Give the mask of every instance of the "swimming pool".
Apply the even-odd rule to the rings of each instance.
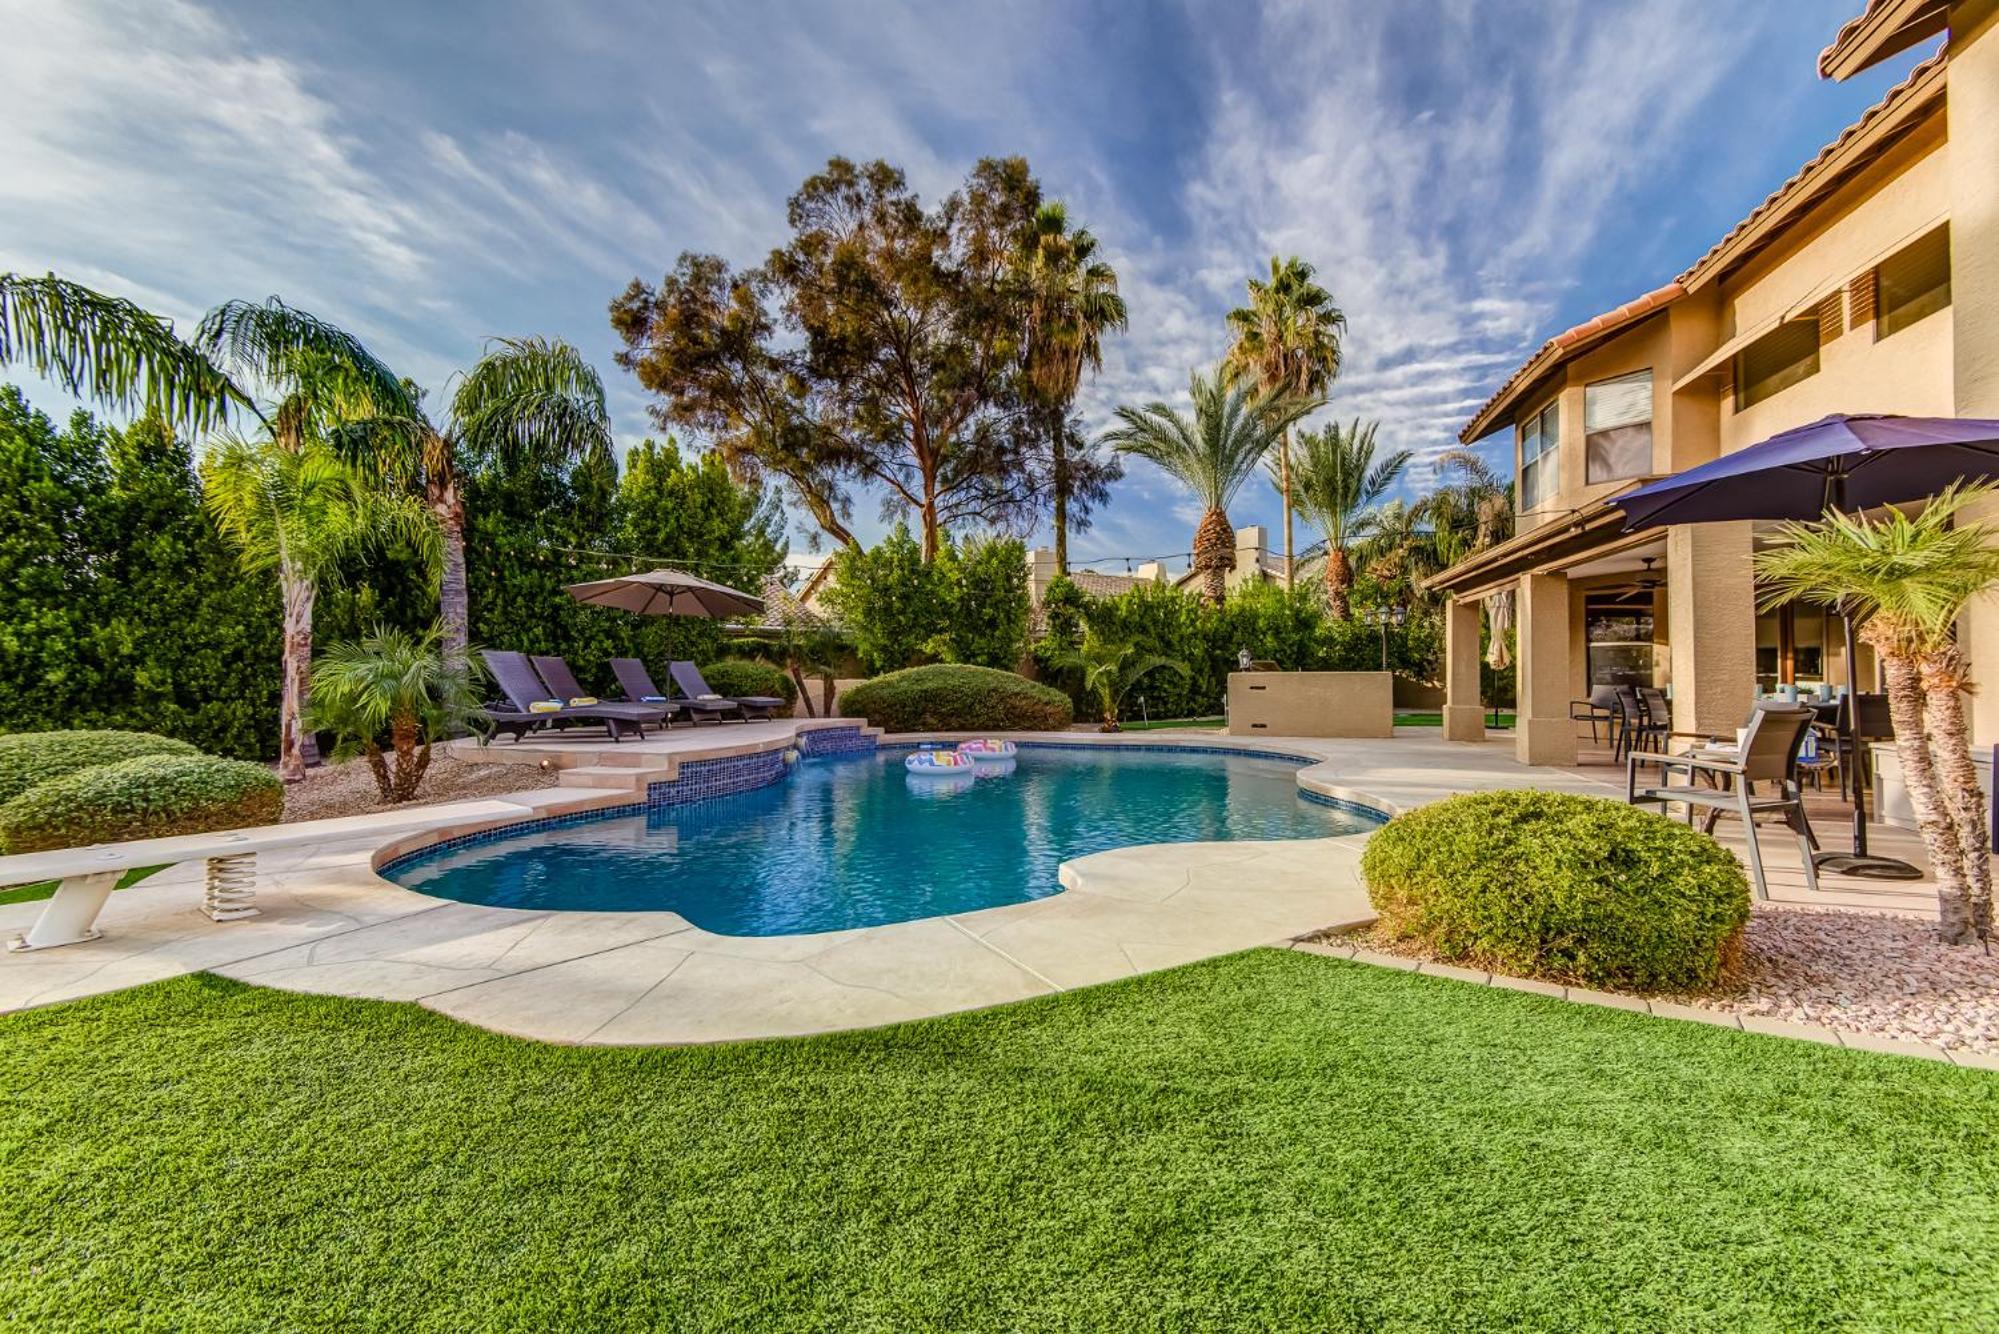
[[[477,843],[439,846],[390,863],[382,874],[409,889],[464,902],[533,910],[675,911],[705,930],[726,935],[770,936],[880,925],[1026,901],[1059,893],[1058,864],[1088,853],[1145,843],[1326,837],[1370,830],[1378,818],[1309,798],[1295,784],[1299,761],[1241,755],[1083,746],[1023,747],[1017,760],[970,777],[918,778],[904,773],[904,749],[800,760],[779,783],[691,804],[613,813]]]

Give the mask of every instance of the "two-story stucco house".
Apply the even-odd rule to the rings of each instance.
[[[1999,0],[1874,0],[1820,56],[1821,73],[1839,79],[1939,34],[1943,45],[1674,280],[1549,340],[1496,391],[1460,433],[1466,444],[1506,433],[1514,445],[1518,522],[1515,537],[1436,576],[1430,586],[1449,593],[1446,729],[1457,740],[1484,737],[1478,694],[1479,603],[1497,591],[1515,593],[1519,686],[1518,758],[1529,763],[1574,763],[1578,744],[1569,704],[1605,684],[1670,685],[1676,729],[1725,733],[1740,724],[1757,693],[1783,683],[1846,685],[1850,677],[1831,616],[1808,606],[1758,613],[1751,563],[1760,528],[1752,523],[1696,524],[1627,535],[1615,500],[1627,491],[1835,412],[1999,418]],[[1999,677],[1999,605],[1969,614],[1963,633],[1977,669]],[[1999,742],[1999,689],[1978,696],[1974,724],[1981,743]],[[1872,664],[1863,650],[1859,680],[1872,690]]]

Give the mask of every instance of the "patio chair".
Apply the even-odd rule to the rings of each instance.
[[[1798,754],[1815,718],[1808,707],[1772,704],[1754,710],[1740,747],[1699,749],[1680,755],[1635,750],[1627,754],[1627,799],[1630,804],[1685,805],[1690,820],[1696,810],[1705,811],[1704,831],[1711,833],[1721,814],[1732,814],[1743,818],[1750,873],[1758,899],[1769,897],[1757,833],[1758,818],[1776,814],[1798,839],[1808,891],[1818,889],[1814,856],[1818,845],[1805,814],[1797,773]],[[1640,767],[1657,767],[1658,782],[1640,785]],[[1775,793],[1757,794],[1758,783],[1775,786]]]
[[[697,701],[672,699],[655,685],[643,663],[636,658],[611,658],[610,664],[616,679],[628,700],[667,708],[670,712],[667,725],[670,729],[672,713],[686,713],[693,725],[698,725],[703,716],[720,720],[721,715],[733,709],[733,704],[727,700]]]
[[[1599,741],[1599,725],[1614,729],[1616,720],[1616,686],[1602,685],[1594,688],[1587,700],[1572,700],[1569,715],[1572,722],[1587,722],[1591,728],[1593,743]]]
[[[1663,748],[1670,730],[1670,714],[1663,710],[1655,717],[1637,687],[1625,685],[1615,687],[1617,717],[1613,729],[1613,760],[1623,758],[1641,746]]]
[[[623,703],[569,704],[568,699],[583,697],[580,690],[557,697],[557,691],[542,679],[526,654],[510,651],[484,650],[481,655],[504,701],[486,704],[484,714],[496,733],[505,732],[518,741],[522,736],[541,727],[582,721],[604,727],[614,742],[621,741],[625,730],[632,729],[643,739],[645,724],[663,722],[666,712],[658,707]],[[575,685],[565,666],[566,684]]]
[[[709,688],[693,661],[674,661],[669,664],[670,677],[689,701],[702,700],[712,701],[726,699]],[[746,721],[751,718],[772,719],[778,710],[785,706],[786,701],[779,697],[754,696],[728,698],[727,702],[735,706]]]

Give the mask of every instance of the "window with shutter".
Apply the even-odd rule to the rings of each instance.
[[[1643,476],[1651,471],[1653,398],[1652,373],[1649,369],[1585,386],[1586,478],[1591,484]]]
[[[1877,270],[1877,291],[1876,339],[1885,338],[1950,305],[1951,299],[1949,232],[1947,224],[1932,231],[1882,263]]]
[[[1780,325],[1735,356],[1735,409],[1740,411],[1816,374],[1819,368],[1820,325],[1815,315]]]

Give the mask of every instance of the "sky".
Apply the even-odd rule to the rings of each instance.
[[[1862,0],[1316,0],[1279,3],[889,3],[378,3],[307,6],[165,0],[1,0],[0,271],[58,272],[167,314],[185,331],[220,300],[278,295],[352,331],[401,372],[438,391],[496,335],[568,338],[601,368],[622,445],[653,435],[645,393],[615,363],[606,306],[635,277],[655,283],[685,249],[753,265],[785,239],[785,198],[832,155],[895,162],[927,201],[942,199],[983,155],[1022,154],[1117,269],[1131,318],[1080,404],[1096,426],[1120,403],[1184,399],[1188,375],[1226,350],[1225,315],[1275,252],[1309,259],[1349,319],[1345,368],[1322,415],[1379,419],[1381,440],[1417,454],[1404,490],[1417,494],[1471,412],[1548,336],[1670,280],[1901,76],[1922,50],[1843,85],[1817,79],[1815,55]],[[1136,463],[1071,554],[1104,570],[1188,551],[1198,508],[1162,473]],[[1257,478],[1230,508],[1236,523],[1280,523],[1275,491]],[[66,411],[61,395],[16,373],[40,407]],[[864,539],[884,526],[866,498],[856,506]]]

